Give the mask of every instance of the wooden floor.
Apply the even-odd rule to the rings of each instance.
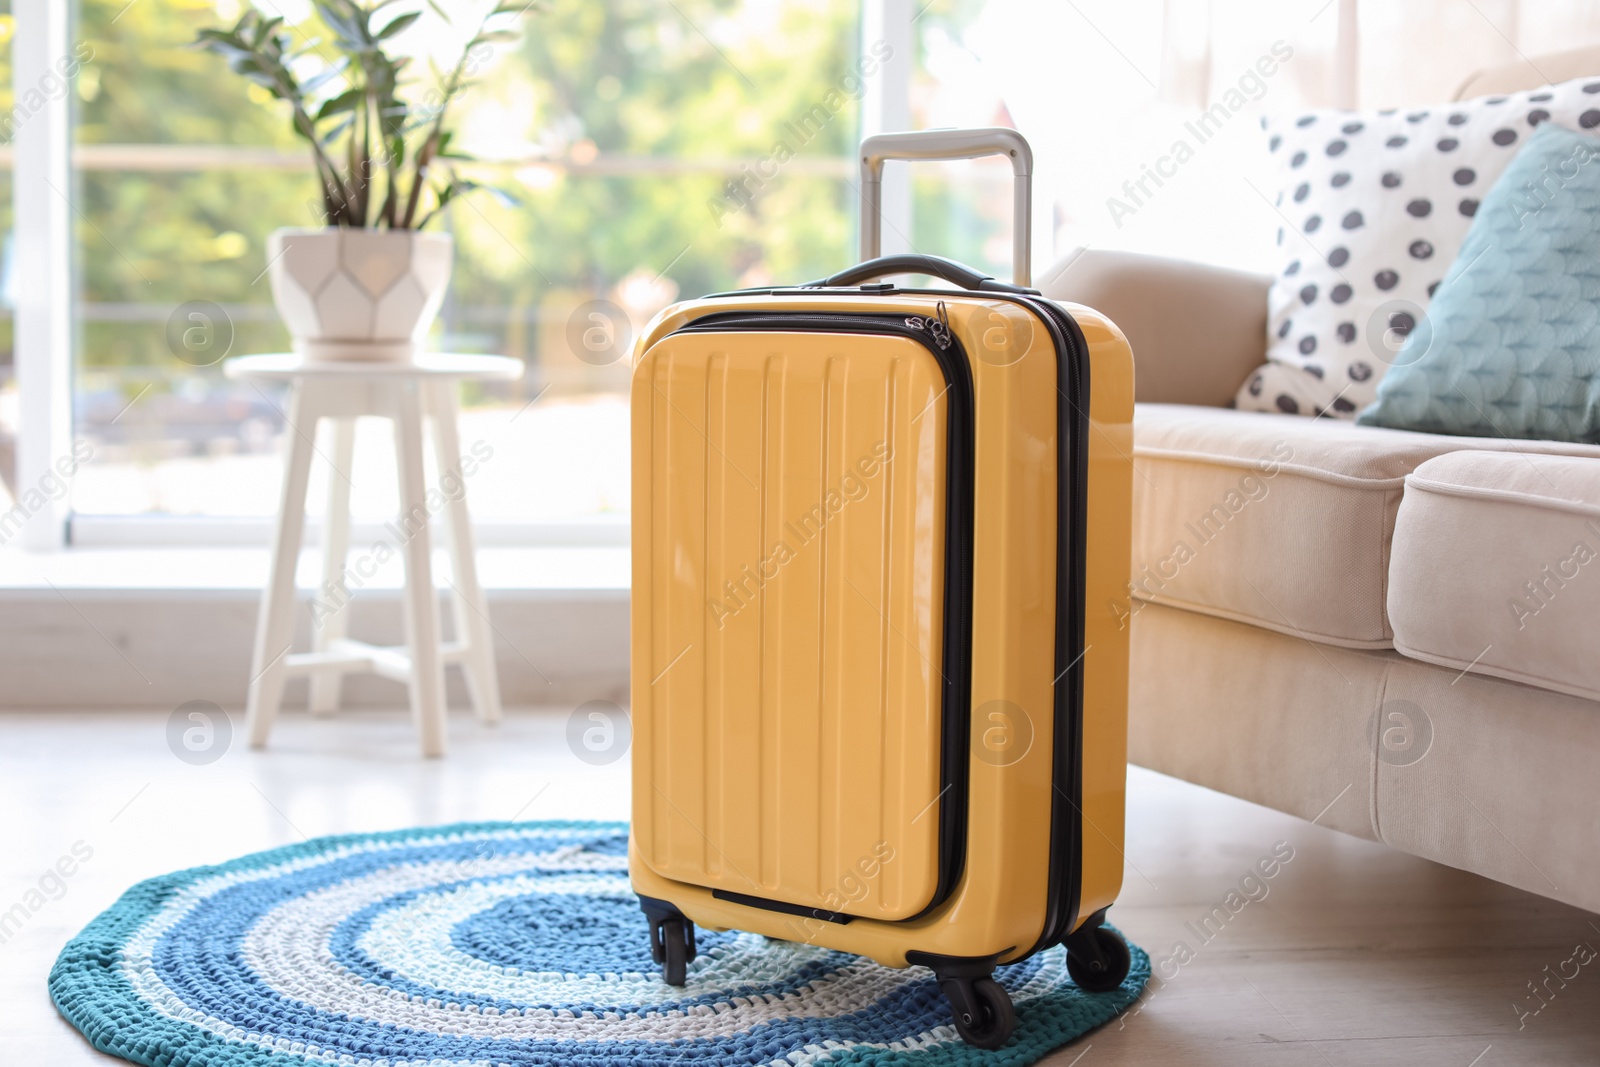
[[[1600,959],[1583,967],[1540,1006],[1528,989],[1562,968],[1581,942],[1600,948],[1600,918],[1136,768],[1130,775],[1126,887],[1112,918],[1155,959],[1160,975],[1133,1013],[1053,1054],[1056,1067],[1172,1064],[1221,1067],[1412,1064],[1445,1067],[1600,1064]],[[65,1065],[116,1062],[95,1053],[53,1012],[44,979],[60,945],[137,879],[322,834],[477,819],[627,816],[627,761],[592,767],[568,752],[565,711],[514,713],[494,732],[460,717],[452,722],[453,755],[443,761],[420,761],[403,714],[353,713],[328,722],[291,714],[281,721],[270,753],[250,752],[236,733],[224,756],[207,766],[183,763],[169,750],[165,713],[0,715],[0,912],[17,902],[60,857],[87,846],[93,855],[0,951],[0,1065]],[[1195,928],[1273,850],[1294,855],[1271,880],[1244,885],[1254,898],[1202,940]]]

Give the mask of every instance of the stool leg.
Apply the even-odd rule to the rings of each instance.
[[[297,382],[291,388],[287,416],[286,460],[269,574],[260,605],[247,709],[247,730],[252,747],[264,747],[280,703],[286,677],[285,660],[293,639],[296,567],[303,534],[306,495],[317,419],[314,396],[307,396],[307,385]]]
[[[502,716],[494,653],[493,634],[486,598],[476,575],[475,542],[466,500],[466,483],[461,471],[461,452],[458,429],[457,386],[452,382],[433,384],[431,404],[434,420],[436,453],[441,482],[448,500],[450,557],[453,574],[453,615],[455,640],[466,649],[461,666],[477,717],[484,723],[498,723]]]
[[[442,756],[445,751],[445,715],[443,663],[440,654],[440,632],[438,600],[431,573],[430,543],[423,462],[422,427],[422,399],[418,382],[399,383],[395,425],[401,510],[399,525],[404,540],[402,551],[405,564],[404,600],[411,665],[409,683],[413,716],[418,730],[424,756]]]
[[[345,417],[332,420],[334,437],[323,545],[323,585],[318,597],[330,610],[315,611],[313,621],[315,651],[323,652],[348,635],[349,591],[344,580],[349,544],[351,472],[356,420]],[[335,667],[319,669],[310,675],[310,710],[315,715],[330,715],[338,709],[343,672]]]

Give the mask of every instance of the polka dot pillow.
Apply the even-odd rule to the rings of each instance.
[[[1512,160],[1534,126],[1549,120],[1576,131],[1600,127],[1600,78],[1585,78],[1511,95],[1485,97],[1436,107],[1374,113],[1319,111],[1297,117],[1264,120],[1269,146],[1281,169],[1275,204],[1280,217],[1278,267],[1269,295],[1267,363],[1248,377],[1235,398],[1239,409],[1349,418],[1374,400],[1377,385],[1457,255],[1480,201]]]

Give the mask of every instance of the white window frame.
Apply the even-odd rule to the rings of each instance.
[[[15,273],[18,280],[15,313],[15,368],[20,404],[16,480],[19,501],[30,489],[39,489],[44,504],[28,513],[16,543],[31,551],[55,551],[67,546],[126,547],[270,544],[272,518],[236,519],[217,516],[118,516],[75,514],[69,508],[70,494],[52,491],[73,454],[73,370],[75,365],[73,189],[74,163],[71,85],[55,91],[63,62],[72,54],[73,4],[65,0],[14,0],[13,81],[18,110],[12,145]],[[862,101],[862,135],[910,128],[914,0],[862,0],[861,43],[864,50],[885,41],[894,53],[868,85]],[[628,543],[626,518],[479,522],[479,543],[486,545],[612,545]],[[884,183],[885,253],[901,251],[912,226],[909,173],[900,167],[887,170]],[[107,146],[87,146],[76,154],[79,165],[111,165],[131,150],[183,158],[190,166],[205,150],[174,146]],[[23,117],[24,103],[41,98],[44,104]],[[737,173],[741,160],[712,163]],[[257,162],[271,166],[277,153],[267,152]],[[707,163],[686,162],[685,169],[706,170]],[[852,166],[845,173],[853,185],[858,179]],[[634,161],[613,161],[626,169]]]
[[[73,354],[71,302],[71,86],[63,83],[57,65],[71,53],[71,5],[60,0],[15,0],[12,57],[15,109],[13,117],[14,274],[17,280],[14,316],[14,361],[20,404],[16,466],[17,505],[27,511],[19,541],[26,549],[47,551],[61,547],[65,540],[68,493],[56,491],[64,468],[72,463],[71,402]],[[29,495],[43,498],[42,507],[28,508]]]
[[[861,54],[870,54],[878,44],[888,45],[889,58],[881,64],[878,76],[867,80],[861,103],[861,134],[863,138],[880,133],[904,131],[912,128],[910,99],[915,57],[913,32],[916,15],[912,0],[863,0],[861,18]],[[882,255],[892,255],[911,252],[912,212],[911,177],[908,164],[894,161],[884,168],[882,183]],[[859,167],[850,181],[859,182]]]

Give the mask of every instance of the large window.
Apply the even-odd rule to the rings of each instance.
[[[1598,15],[1577,0],[1467,5],[1431,0],[1410,3],[1124,0],[594,0],[553,4],[525,19],[523,40],[486,56],[460,109],[460,144],[479,157],[469,176],[509,188],[518,204],[481,197],[452,204],[441,222],[457,243],[454,281],[432,342],[441,350],[508,353],[527,363],[525,379],[465,396],[465,440],[493,446],[472,493],[486,539],[621,537],[628,517],[627,341],[665,303],[725,288],[802,280],[834,271],[855,257],[855,144],[863,129],[1015,124],[1034,144],[1036,270],[1081,246],[1154,252],[1252,267],[1267,263],[1276,226],[1256,115],[1315,107],[1401,105],[1446,98],[1470,69],[1593,39]],[[305,151],[278,110],[190,43],[199,27],[235,19],[250,1],[281,15],[307,40],[322,35],[305,0],[0,0],[0,60],[53,87],[39,57],[82,57],[70,86],[70,137],[29,118],[30,155],[0,161],[0,477],[0,540],[9,540],[19,423],[33,487],[76,439],[92,450],[71,487],[73,541],[265,539],[280,483],[276,448],[286,431],[281,392],[225,380],[219,358],[285,347],[264,274],[267,236],[277,227],[317,223]],[[978,160],[886,174],[886,246],[949,255],[1006,277],[1011,269],[1010,169],[1000,160]],[[386,518],[396,500],[382,423],[359,428],[354,504],[359,518]],[[423,17],[396,40],[419,79],[450,51],[455,32],[425,0],[398,0]],[[29,539],[53,544],[62,526],[34,497]],[[1221,100],[1229,117],[1221,131],[1198,138],[1190,124]],[[15,300],[30,284],[72,294],[72,302]],[[437,0],[463,23],[489,0]],[[13,356],[12,336],[33,329],[35,341]],[[12,219],[10,186],[31,211]],[[71,246],[71,283],[54,272]],[[72,206],[53,223],[40,208]],[[1146,190],[1152,165],[1169,177]]]
[[[1271,212],[1242,178],[1263,182],[1254,165],[1264,159],[1256,117],[1263,109],[1298,109],[1309,103],[1304,89],[1325,79],[1335,4],[1315,23],[1297,7],[1268,0],[1224,0],[1203,4],[1150,0],[1077,0],[1069,4],[1036,5],[1002,0],[938,0],[918,21],[918,65],[912,111],[919,126],[1013,124],[1028,136],[1036,157],[1034,263],[1039,269],[1081,247],[1149,252],[1255,268],[1268,261],[1272,248]],[[954,244],[958,256],[983,262],[996,275],[1009,271],[1009,169],[992,161],[961,165],[918,185],[916,200],[918,239]],[[1123,183],[1139,180],[1188,133],[1185,126],[1281,38],[1290,40],[1302,59],[1250,97],[1243,111],[1154,197],[1130,202]],[[1111,207],[1113,199],[1135,208],[1130,215]]]
[[[479,159],[470,176],[507,188],[518,205],[483,196],[452,204],[442,222],[457,244],[453,284],[433,340],[440,350],[507,353],[527,362],[524,381],[465,395],[464,441],[487,440],[496,457],[475,476],[474,511],[486,523],[626,519],[628,338],[677,296],[829,273],[847,262],[854,248],[853,145],[858,136],[858,9],[851,0],[677,0],[670,4],[609,0],[556,6],[525,18],[523,41],[495,52],[462,102],[460,144]],[[276,226],[315,225],[305,152],[282,115],[210,56],[186,48],[199,26],[237,18],[240,0],[126,4],[126,0],[79,0],[77,34],[93,52],[77,79],[75,146],[77,364],[72,407],[78,433],[95,447],[72,489],[74,531],[81,542],[129,517],[267,517],[276,507],[283,396],[223,378],[218,357],[281,349],[289,342],[272,309],[264,246]],[[384,424],[359,427],[353,503],[358,519],[388,517],[396,499]],[[424,17],[396,40],[421,80],[454,31],[419,1]],[[320,36],[306,3],[276,2],[298,34]],[[473,4],[443,4],[460,16]]]
[[[975,160],[916,165],[912,173],[912,235],[917,251],[949,257],[974,266],[1007,280],[1012,272],[1012,221],[1013,171],[1008,161],[992,157]],[[985,0],[919,0],[912,27],[914,65],[910,96],[910,128],[1016,126],[1004,100],[994,67],[984,62],[966,39],[986,6]],[[1049,261],[1051,249],[1048,244],[1036,249],[1036,260]],[[1048,203],[1035,207],[1048,218]]]

